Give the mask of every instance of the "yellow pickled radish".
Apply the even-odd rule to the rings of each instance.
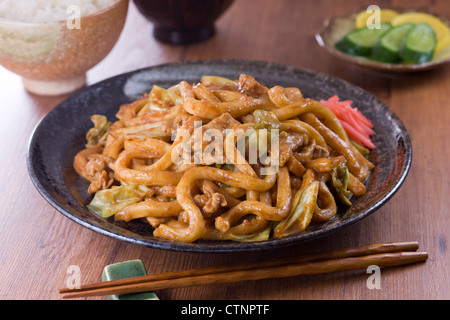
[[[367,20],[376,13],[372,12],[362,11],[364,12],[359,13],[357,17],[356,16],[355,26],[357,29],[362,28],[367,26]],[[388,9],[381,9],[380,12],[380,23],[387,22],[391,22],[395,17],[399,15],[399,13],[394,10]]]
[[[391,22],[392,25],[395,26],[406,23],[426,23],[432,27],[435,32],[437,42],[435,52],[438,52],[446,47],[450,45],[450,30],[448,26],[441,20],[435,16],[427,13],[419,12],[409,12],[407,13],[401,14],[395,17]]]

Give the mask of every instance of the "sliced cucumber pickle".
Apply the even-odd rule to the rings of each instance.
[[[336,44],[336,48],[343,52],[351,55],[360,56],[368,56],[372,54],[373,47],[377,42],[381,35],[392,28],[391,23],[381,23],[379,28],[370,29],[367,27],[360,28],[350,32]]]
[[[436,36],[435,32],[431,26],[425,23],[418,23],[408,32],[404,39],[399,53],[401,58],[407,62],[417,64],[425,63],[431,60],[437,43]]]
[[[387,63],[395,63],[401,61],[401,58],[399,53],[404,39],[408,32],[414,27],[414,23],[406,23],[401,25],[394,27],[389,30],[381,36],[374,47],[373,51],[373,55],[376,60]]]

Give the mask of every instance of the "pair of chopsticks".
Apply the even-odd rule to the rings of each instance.
[[[428,257],[427,252],[415,252],[419,247],[418,242],[394,242],[392,243],[383,243],[360,247],[349,248],[323,253],[276,259],[242,264],[195,269],[129,278],[85,285],[77,289],[70,289],[66,288],[59,290],[64,299],[94,296],[103,296],[117,294],[126,294],[177,288],[244,281],[290,277],[304,275],[321,274],[342,271],[364,269],[372,265],[380,267],[391,267],[426,261]]]

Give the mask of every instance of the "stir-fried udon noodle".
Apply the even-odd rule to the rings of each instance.
[[[191,84],[185,81],[166,89],[155,85],[149,94],[129,104],[120,106],[114,123],[102,115],[92,115],[93,128],[88,131],[86,148],[78,153],[74,160],[74,169],[90,182],[88,192],[94,196],[88,208],[99,216],[127,222],[138,219],[148,222],[154,236],[181,242],[192,242],[202,239],[214,240],[259,241],[285,236],[303,231],[311,225],[326,222],[337,214],[339,206],[351,206],[350,196],[360,196],[366,192],[365,182],[373,166],[359,146],[351,141],[336,116],[320,102],[304,97],[298,88],[276,86],[269,88],[261,84],[251,76],[243,74],[236,81],[216,76],[203,76],[199,83]]]

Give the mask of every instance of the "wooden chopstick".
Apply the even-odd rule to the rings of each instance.
[[[350,257],[354,257],[366,255],[407,251],[416,251],[419,247],[418,242],[394,242],[390,243],[383,243],[366,246],[341,249],[323,253],[319,253],[266,260],[242,264],[228,265],[203,268],[193,269],[183,271],[169,272],[160,274],[129,278],[93,284],[87,284],[78,289],[61,289],[59,293],[66,293],[99,288],[103,288],[121,285],[168,279],[225,272],[268,267],[279,266],[296,263],[297,264],[317,261]]]
[[[306,274],[314,274],[365,268],[374,264],[380,267],[394,266],[423,261],[427,260],[428,254],[423,252],[410,252],[418,249],[418,242],[399,242],[395,243],[384,243],[361,247],[350,248],[306,256],[285,258],[235,265],[195,269],[177,272],[170,272],[161,274],[144,276],[86,285],[78,289],[61,289],[60,293],[65,294],[62,298],[77,298],[81,297],[142,292],[209,284],[288,277]]]

